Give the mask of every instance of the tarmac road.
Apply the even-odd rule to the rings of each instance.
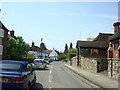
[[[81,89],[86,88],[88,88],[92,90],[92,86],[91,88],[88,84],[85,83],[74,75],[73,72],[72,72],[68,69],[66,68],[62,62],[55,62],[55,61],[51,63],[46,70],[36,70],[37,80],[36,84],[32,86],[30,90],[37,90],[35,89],[42,90],[47,90],[45,89],[50,90],[56,89],[56,90],[60,89],[64,89],[64,90],[68,89],[72,90],[71,89],[73,90],[83,88]]]

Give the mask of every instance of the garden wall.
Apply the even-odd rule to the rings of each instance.
[[[108,76],[111,77],[117,78],[120,79],[120,59],[109,59],[108,62]]]

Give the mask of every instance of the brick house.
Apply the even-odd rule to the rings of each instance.
[[[2,40],[4,37],[4,30],[2,28],[2,23],[0,21],[0,60],[2,60],[3,50]]]
[[[10,37],[16,38],[16,36],[14,36],[14,32],[15,34],[14,30],[11,31],[6,28],[4,24],[0,21],[0,51],[1,49],[0,54],[0,59],[5,60],[3,59],[7,59],[7,42]],[[10,31],[10,34],[7,33]]]
[[[114,35],[110,36],[109,39],[110,41],[107,55],[109,55],[106,57],[111,58],[116,58],[116,59],[120,58],[120,22],[117,22],[113,24],[114,28]]]
[[[8,34],[9,30],[5,27],[1,21],[0,20],[0,25],[2,30],[4,30],[4,38],[2,38],[3,51],[2,59],[4,59],[2,60],[6,59],[7,55],[7,46]]]

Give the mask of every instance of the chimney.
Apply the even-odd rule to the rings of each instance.
[[[34,42],[32,40],[32,47],[34,47]]]
[[[13,29],[11,32],[10,30],[10,36],[13,37],[14,37],[14,33],[15,33]]]
[[[120,22],[117,22],[113,24],[114,28],[114,33],[116,33],[120,28]]]

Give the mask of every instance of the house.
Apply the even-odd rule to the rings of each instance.
[[[117,22],[113,24],[114,28],[114,35],[110,36],[109,39],[110,40],[109,45],[107,56],[109,58],[114,58],[119,59],[120,57],[120,22]]]
[[[55,49],[53,49],[49,56],[50,58],[50,59],[54,60],[58,60],[58,54]]]
[[[99,33],[99,35],[92,41],[82,41],[78,40],[77,43],[76,48],[78,48],[79,54],[79,55],[87,57],[91,57],[96,58],[94,57],[106,58],[107,56],[107,51],[109,43],[109,36],[112,36],[114,34],[103,33]]]
[[[3,50],[2,40],[4,37],[4,30],[2,28],[2,23],[0,21],[0,60],[2,60]]]
[[[8,34],[9,30],[5,27],[1,21],[0,22],[0,27],[3,31],[4,29],[4,38],[2,38],[3,51],[2,58],[2,59],[6,59],[7,57],[7,46]]]
[[[30,54],[36,57],[37,58],[48,58],[50,53],[53,51],[49,50],[41,50],[37,45],[36,47],[34,42],[32,42],[32,44],[30,48],[30,51],[28,52],[29,56]]]
[[[43,52],[43,58],[49,58],[49,56],[52,51],[53,50],[43,50],[42,54]]]
[[[34,56],[38,58],[41,54],[40,49],[37,45],[36,47],[34,42],[32,42],[32,44],[30,48],[30,52],[29,50],[28,55],[30,55]]]

